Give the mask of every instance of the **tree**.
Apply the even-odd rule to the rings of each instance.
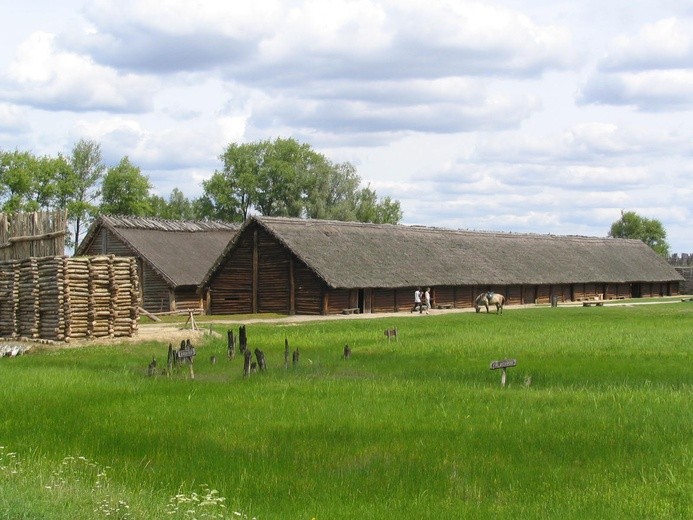
[[[293,139],[284,139],[278,138],[273,142],[265,141],[262,148],[265,154],[261,159],[258,170],[258,180],[256,185],[255,202],[256,208],[265,216],[280,216],[299,217],[304,215],[304,198],[306,191],[308,177],[311,171],[319,171],[327,160],[321,155],[315,152],[306,144],[301,144]]]
[[[387,223],[396,224],[402,219],[402,213],[399,201],[392,201],[389,196],[379,202],[375,192],[369,186],[359,191],[357,198],[357,220],[361,222],[367,222],[379,224]]]
[[[34,181],[34,176],[38,169],[37,161],[35,157],[28,152],[20,152],[16,150],[12,152],[3,153],[0,157],[0,194],[3,198],[2,211],[7,212],[14,212],[28,210],[27,203],[30,199],[30,195]]]
[[[625,212],[621,211],[621,218],[613,223],[609,232],[609,237],[640,239],[660,255],[667,257],[669,252],[669,246],[666,240],[666,232],[662,224],[659,220],[645,218],[632,211]]]
[[[167,213],[166,218],[174,220],[194,220],[195,218],[194,212],[192,204],[178,188],[174,188],[169,197],[167,205]]]
[[[211,178],[203,182],[204,194],[193,205],[204,217],[225,220],[245,220],[252,209],[266,216],[284,216],[372,222],[399,222],[402,216],[399,204],[388,199],[379,201],[376,193],[368,187],[360,189],[361,180],[351,163],[334,164],[306,144],[302,144],[293,139],[269,140],[246,144],[230,144],[220,157],[224,164],[223,170],[215,172]]]
[[[154,217],[163,218],[167,218],[168,210],[168,205],[166,200],[161,196],[155,194],[151,194],[149,198],[149,205],[150,211],[149,216]]]
[[[38,159],[37,164],[37,172],[35,178],[33,198],[40,209],[63,209],[67,208],[67,201],[72,191],[72,183],[68,180],[74,177],[74,173],[67,159],[60,154],[56,157],[45,156]]]
[[[109,169],[103,180],[101,194],[102,199],[100,209],[102,214],[141,216],[151,214],[150,196],[149,192],[151,185],[148,177],[142,174],[140,168],[133,165],[127,156],[122,158],[118,165]]]
[[[37,157],[29,152],[13,151],[15,152],[0,152],[0,197],[2,201],[1,210],[6,212],[27,211],[36,211],[42,209],[65,208],[61,196],[63,185],[60,178],[70,173],[69,165],[62,155],[55,158],[47,156]]]
[[[82,139],[75,144],[69,161],[72,171],[69,179],[65,179],[65,184],[72,186],[72,194],[66,198],[66,206],[68,210],[69,220],[74,226],[74,243],[76,247],[79,243],[82,227],[86,227],[98,209],[95,202],[101,194],[98,185],[107,167],[103,164],[100,144],[92,141]]]
[[[358,191],[361,180],[357,174],[354,166],[347,162],[333,165],[326,161],[324,166],[314,168],[309,172],[306,184],[306,192],[304,201],[306,217],[317,219],[330,219],[344,221],[357,221],[356,208],[356,200],[354,196]]]
[[[216,172],[208,179],[203,182],[203,194],[196,205],[202,213],[202,217],[226,221],[240,221],[245,219],[250,205],[249,199],[250,193],[240,186],[236,174],[224,172]]]
[[[178,188],[174,188],[169,196],[168,200],[158,195],[150,195],[149,200],[150,212],[148,215],[171,220],[196,220],[195,210],[192,203]]]

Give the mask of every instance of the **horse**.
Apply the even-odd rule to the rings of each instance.
[[[497,314],[502,314],[505,302],[505,298],[502,294],[494,293],[489,291],[479,294],[475,300],[475,309],[478,314],[482,305],[486,307],[487,313],[489,312],[489,305],[495,305],[497,310]]]

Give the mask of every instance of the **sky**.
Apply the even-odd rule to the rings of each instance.
[[[0,151],[27,150],[37,155],[68,155],[78,139],[100,142],[105,163],[113,167],[125,155],[149,177],[155,193],[166,198],[177,187],[190,199],[202,194],[202,181],[223,167],[219,157],[229,144],[290,137],[307,144],[333,162],[351,162],[366,186],[401,203],[403,224],[474,230],[605,237],[623,210],[662,222],[672,254],[693,252],[693,0],[501,0],[485,2],[458,0],[259,0],[244,2],[192,0],[0,0]]]

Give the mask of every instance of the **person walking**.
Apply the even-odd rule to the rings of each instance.
[[[429,314],[429,310],[431,309],[431,290],[429,286],[425,291],[424,296],[424,302],[426,310],[426,314]]]
[[[421,302],[422,294],[421,290],[418,286],[414,294],[414,305],[411,311],[409,312],[415,312],[418,308],[419,312],[422,312],[422,300]]]

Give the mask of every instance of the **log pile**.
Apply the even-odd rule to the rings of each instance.
[[[39,304],[38,269],[38,263],[36,258],[26,258],[19,261],[19,305],[18,314],[19,336],[34,339],[39,337]]]
[[[38,337],[46,339],[65,340],[65,263],[66,259],[62,257],[43,257],[36,260],[38,298],[33,302],[37,313],[37,329]]]
[[[132,336],[137,330],[139,299],[139,282],[135,258],[114,257],[104,256],[72,258],[57,257],[28,258],[23,260],[0,262],[0,337],[41,339],[65,341],[80,338],[117,337]]]
[[[67,264],[67,269],[68,291],[66,296],[67,306],[70,310],[70,318],[66,321],[70,331],[66,331],[66,337],[77,338],[85,338],[90,335],[89,316],[89,312],[90,308],[93,304],[90,297],[90,272],[89,267],[90,261],[89,257],[71,258]]]

